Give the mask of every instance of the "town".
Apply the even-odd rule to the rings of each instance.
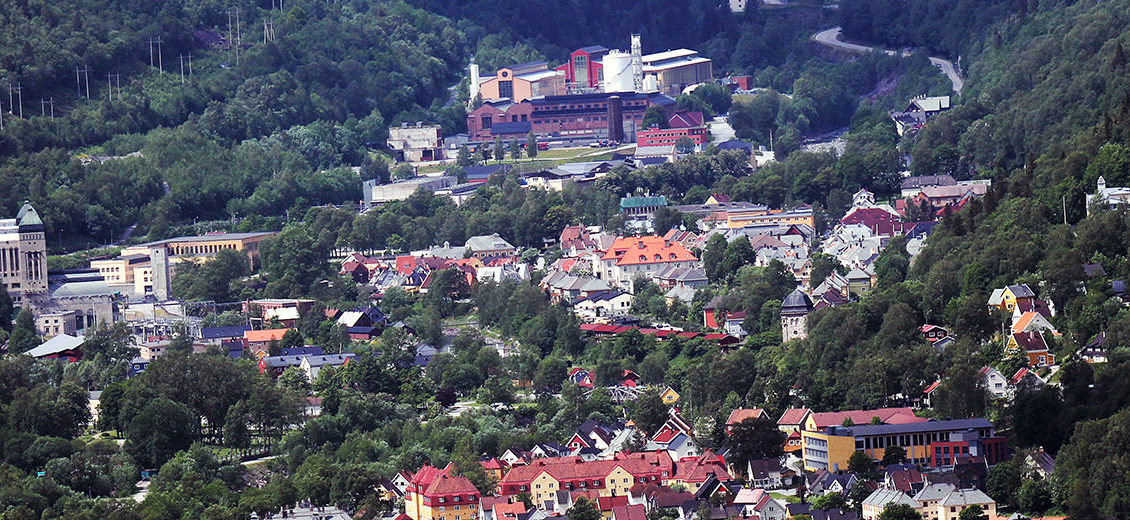
[[[1130,517],[1126,430],[1130,425],[1130,129],[1130,98],[1125,98],[1128,0],[1084,4],[891,0],[586,3],[411,0],[142,5],[63,0],[56,5],[14,6],[3,21],[28,42],[0,45],[0,181],[0,305],[0,519],[637,520],[1102,520]]]

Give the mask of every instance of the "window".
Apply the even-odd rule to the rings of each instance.
[[[491,116],[487,115],[481,117],[481,129],[488,129],[492,128],[492,124],[493,120]]]
[[[444,497],[439,497],[439,503],[444,503],[446,502],[446,498]]]
[[[599,486],[600,482],[599,480],[593,480],[592,483],[593,486]]]
[[[513,84],[512,80],[499,80],[499,97],[504,98],[513,99]]]

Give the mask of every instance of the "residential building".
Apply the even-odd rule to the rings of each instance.
[[[1008,285],[1001,289],[994,289],[988,300],[988,304],[990,311],[999,309],[1012,313],[1018,304],[1033,304],[1036,300],[1034,292],[1025,284]]]
[[[909,198],[918,194],[923,188],[930,187],[953,186],[957,185],[957,181],[951,175],[930,175],[926,176],[915,176],[904,178],[900,183],[900,194],[901,198]]]
[[[63,359],[71,362],[75,362],[81,359],[83,354],[82,349],[85,341],[83,337],[77,337],[64,334],[60,334],[23,353],[37,359]]]
[[[442,470],[425,464],[413,477],[404,492],[405,514],[412,520],[477,520],[481,494],[466,477],[451,475],[450,465]]]
[[[596,317],[603,317],[627,314],[630,310],[633,295],[616,290],[594,292],[574,302],[574,309],[579,313]]]
[[[632,455],[611,460],[585,461],[579,457],[563,457],[535,459],[529,464],[512,467],[499,483],[499,494],[507,497],[528,492],[536,507],[545,508],[547,502],[552,502],[554,494],[560,490],[593,490],[599,497],[625,496],[630,488],[638,483],[658,482],[661,477],[661,470],[646,459]]]
[[[753,489],[747,488],[740,489],[734,499],[734,505],[741,507],[741,516],[749,518],[758,518],[762,520],[783,520],[788,514],[784,501],[774,498],[760,486]]]
[[[786,410],[778,420],[777,425],[779,430],[786,433],[799,432],[804,426],[808,417],[813,412],[807,408],[791,408]]]
[[[640,276],[652,280],[656,274],[668,267],[697,267],[699,263],[698,259],[682,245],[655,235],[638,237],[628,237],[618,238],[599,260],[597,276],[614,286],[622,288],[630,292],[634,292],[633,279]]]
[[[387,142],[389,149],[396,153],[400,161],[415,162],[440,160],[444,158],[444,147],[442,133],[442,127],[438,125],[424,125],[421,121],[413,125],[406,123],[388,128],[389,135]]]
[[[1051,365],[1055,364],[1055,355],[1050,353],[1048,345],[1042,333],[1040,332],[1026,332],[1022,333],[1013,333],[1006,340],[1006,352],[1010,354],[1020,355],[1026,358],[1029,366],[1033,367]]]
[[[272,342],[276,343],[280,342],[287,331],[292,330],[288,328],[282,329],[249,330],[244,333],[244,341],[247,349],[253,353],[266,353]]]
[[[498,69],[494,76],[484,80],[478,86],[479,92],[484,100],[508,99],[515,102],[543,96],[557,96],[566,94],[566,72],[559,70],[550,70],[546,61],[536,61],[527,63],[512,65]]]
[[[891,112],[891,116],[895,123],[899,137],[908,132],[915,131],[924,126],[927,120],[942,112],[951,108],[951,101],[950,96],[940,96],[928,97],[923,95],[910,100],[904,111],[896,112]]]
[[[877,520],[883,511],[887,506],[900,504],[909,506],[917,511],[921,508],[921,504],[904,493],[896,489],[881,487],[870,494],[861,504],[863,520]]]
[[[930,519],[943,520],[958,520],[962,511],[970,506],[977,505],[981,507],[983,514],[990,518],[997,517],[996,501],[978,489],[958,489],[953,491],[939,501],[936,507],[936,515],[931,515]]]
[[[23,306],[27,301],[24,295],[41,294],[48,292],[47,260],[44,225],[36,210],[26,201],[17,213],[16,218],[0,220],[0,280],[16,306]]]
[[[748,419],[755,419],[766,418],[767,416],[763,410],[759,408],[743,409],[739,408],[732,411],[729,415],[725,424],[726,432],[727,436],[733,433],[733,427]]]

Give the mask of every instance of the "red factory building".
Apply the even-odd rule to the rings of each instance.
[[[503,139],[524,138],[531,130],[540,137],[605,137],[615,140],[632,139],[642,124],[644,112],[652,105],[662,106],[669,113],[674,111],[675,101],[668,96],[657,93],[591,93],[534,98],[517,103],[506,100],[489,101],[470,113],[467,120],[468,132],[472,141],[477,142],[493,141],[497,135]],[[621,117],[609,116],[618,112]]]
[[[603,68],[602,61],[604,56],[609,53],[609,49],[599,45],[580,48],[571,53],[566,63],[555,68],[555,70],[564,72],[567,86],[574,88],[597,88],[603,83]]]

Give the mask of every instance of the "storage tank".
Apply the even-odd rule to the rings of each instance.
[[[632,67],[632,59],[630,54],[617,50],[613,50],[608,52],[603,58],[604,84],[604,90],[606,93],[617,92],[634,92],[635,90]]]
[[[658,80],[656,75],[649,75],[644,78],[643,85],[643,92],[658,92]]]

